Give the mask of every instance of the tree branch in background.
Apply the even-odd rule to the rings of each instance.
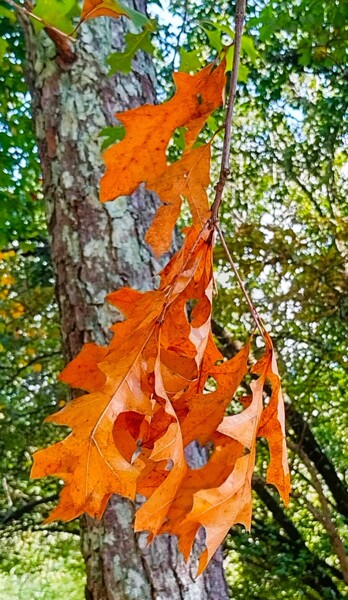
[[[330,572],[338,579],[342,580],[343,576],[341,572],[313,554],[306,545],[300,533],[278,503],[266,488],[265,482],[260,478],[253,478],[253,488],[261,500],[272,514],[274,518],[287,535],[295,551],[298,555],[300,551],[304,553],[308,560],[310,566],[307,570],[305,580],[306,583],[315,590],[321,592],[324,587],[334,590],[338,595],[338,590],[336,585],[328,574]]]
[[[40,505],[45,504],[52,501],[56,501],[60,495],[58,493],[54,493],[49,496],[32,500],[26,504],[16,509],[9,511],[4,515],[0,517],[0,525],[5,525],[12,521],[20,519],[23,515],[28,513],[32,511],[36,507]]]
[[[332,462],[321,448],[314,436],[309,425],[299,411],[292,405],[287,405],[286,409],[287,421],[294,433],[290,432],[290,437],[299,449],[302,448],[306,455],[315,465],[318,471],[325,481],[336,503],[336,507],[339,513],[348,520],[348,491],[343,481],[341,481],[337,474],[334,466]]]
[[[324,452],[315,438],[310,426],[301,413],[297,410],[293,404],[287,403],[286,408],[287,423],[290,427],[289,435],[293,442],[303,449],[308,457],[315,465],[318,471],[325,481],[336,503],[336,510],[346,519],[348,519],[348,491],[343,481],[341,481],[330,458]],[[213,332],[224,351],[227,358],[233,357],[240,349],[240,344],[233,341],[226,330],[216,320],[212,320],[212,326]]]
[[[317,493],[321,505],[321,509],[315,507],[305,496],[299,496],[316,519],[322,524],[328,535],[331,546],[339,561],[345,583],[348,585],[348,558],[346,554],[344,545],[342,540],[333,521],[328,502],[325,496],[323,488],[316,467],[310,460],[302,448],[289,440],[288,445],[301,459],[308,470],[312,479],[312,485]]]

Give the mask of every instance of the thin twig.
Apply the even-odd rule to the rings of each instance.
[[[238,270],[229,251],[229,250],[222,232],[218,223],[216,221],[215,225],[215,229],[219,236],[227,257],[229,261],[234,272],[240,287],[243,293],[248,305],[256,326],[259,330],[262,335],[266,331],[265,326],[252,301],[239,274]]]
[[[182,24],[177,39],[177,43],[175,47],[173,59],[172,61],[173,69],[175,68],[175,62],[179,51],[181,39],[182,36],[185,31],[187,21],[188,13],[188,7],[189,1],[185,0],[184,7],[184,14]]]
[[[39,355],[37,355],[31,359],[25,364],[20,367],[6,380],[5,381],[5,385],[8,385],[12,383],[20,374],[24,370],[37,362],[49,359],[54,356],[61,355],[61,351],[55,351],[50,353]]]
[[[216,188],[216,193],[214,201],[212,205],[212,214],[211,219],[213,223],[218,222],[218,214],[222,199],[224,188],[228,177],[230,173],[229,164],[230,166],[230,159],[232,128],[232,120],[234,109],[237,88],[241,49],[242,33],[246,7],[246,0],[237,0],[235,19],[235,33],[234,48],[233,67],[230,80],[229,93],[225,124],[225,131],[223,145],[221,165],[219,179]]]
[[[230,159],[232,132],[232,121],[234,110],[238,79],[241,52],[241,48],[243,29],[246,7],[246,0],[237,0],[235,19],[235,32],[234,47],[233,66],[230,81],[228,98],[226,116],[224,127],[224,135],[221,164],[219,179],[215,188],[216,192],[214,200],[211,209],[211,217],[210,222],[212,226],[217,232],[219,236],[227,257],[235,274],[257,328],[263,336],[267,332],[262,320],[253,304],[251,299],[240,276],[237,268],[229,251],[218,221],[219,210],[222,202],[223,193],[227,179],[230,173]]]
[[[4,0],[5,2],[16,10],[24,14],[41,23],[44,27],[53,31],[62,37],[65,38],[74,43],[77,41],[68,34],[65,33],[60,30],[52,25],[51,25],[46,22],[40,17],[36,15],[24,7],[13,0]]]
[[[0,524],[4,525],[13,520],[21,519],[19,518],[28,513],[38,506],[52,501],[56,501],[59,497],[58,493],[54,493],[50,495],[42,498],[36,498],[30,501],[26,504],[14,509],[9,510],[6,514],[0,517]]]

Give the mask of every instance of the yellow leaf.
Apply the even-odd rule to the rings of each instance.
[[[13,285],[15,281],[14,277],[11,275],[6,273],[2,275],[0,281],[0,285],[9,287]]]
[[[19,318],[24,314],[25,310],[24,306],[20,303],[18,302],[14,302],[13,305],[12,312],[12,316],[15,318]]]
[[[4,252],[0,252],[0,261],[3,260],[5,260],[11,257],[15,256],[15,252],[12,250]]]

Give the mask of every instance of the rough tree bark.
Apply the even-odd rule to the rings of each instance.
[[[22,19],[27,45],[28,81],[32,97],[33,114],[42,170],[52,257],[56,274],[56,291],[61,317],[63,344],[67,359],[74,357],[84,343],[92,340],[103,345],[109,336],[109,327],[117,313],[103,301],[106,294],[126,284],[143,290],[152,286],[159,266],[143,243],[144,235],[153,215],[155,200],[141,189],[130,198],[125,198],[103,205],[98,200],[98,190],[102,167],[99,132],[101,128],[114,123],[113,113],[154,100],[154,75],[151,61],[143,55],[137,59],[132,74],[128,76],[118,74],[111,79],[106,76],[105,59],[111,52],[121,49],[125,24],[118,20],[100,18],[83,25],[74,51],[57,47],[44,31],[36,37],[30,23]],[[195,580],[197,561],[185,566],[177,550],[176,541],[163,536],[146,549],[143,535],[134,535],[131,526],[134,507],[127,501],[114,497],[108,507],[101,524],[90,518],[82,519],[82,547],[87,569],[86,598],[97,600],[170,600],[181,599],[222,600],[228,597],[222,566],[222,553],[218,551],[207,572]],[[145,0],[139,0],[136,9],[145,11]]]

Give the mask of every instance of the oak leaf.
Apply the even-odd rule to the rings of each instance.
[[[206,548],[201,555],[198,573],[202,572],[232,525],[240,523],[250,530],[252,506],[251,481],[255,465],[257,437],[264,437],[268,440],[270,451],[270,464],[267,475],[267,481],[277,487],[286,505],[288,504],[290,485],[285,438],[284,412],[278,372],[272,343],[269,335],[265,334],[266,349],[264,355],[250,371],[259,374],[259,378],[251,383],[252,397],[243,411],[235,415],[225,417],[217,428],[219,434],[230,440],[228,450],[235,464],[231,472],[226,468],[227,479],[217,487],[206,489],[201,488],[193,493],[192,508],[181,523],[172,524],[171,531],[179,536],[179,546],[183,552],[187,556],[192,546],[193,540],[199,528],[203,526],[206,533]],[[269,404],[264,409],[263,398],[266,379],[269,379],[272,385],[272,394]]]
[[[152,247],[156,255],[160,255],[169,250],[172,242],[172,233],[180,213],[182,200],[186,197],[191,211],[193,223],[201,229],[210,216],[208,198],[206,190],[210,181],[210,143],[184,153],[181,159],[167,167],[162,175],[155,180],[147,182],[147,187],[157,193],[164,206],[160,206],[148,231],[145,239]]]
[[[203,571],[231,526],[238,522],[250,529],[252,505],[251,483],[256,461],[256,442],[260,436],[267,440],[270,453],[267,482],[277,487],[285,503],[289,500],[289,476],[286,453],[283,399],[272,340],[259,324],[265,343],[264,355],[249,368],[251,339],[232,359],[225,361],[215,344],[211,326],[214,279],[212,259],[215,227],[211,221],[207,193],[209,184],[211,143],[198,147],[196,139],[211,113],[222,104],[225,81],[225,64],[223,60],[220,65],[210,64],[195,75],[175,73],[176,92],[171,99],[159,106],[147,105],[116,115],[125,128],[125,138],[105,151],[106,171],[101,183],[101,199],[105,201],[132,193],[140,183],[157,194],[161,203],[146,238],[158,255],[169,249],[173,230],[183,201],[187,199],[192,215],[193,225],[186,229],[184,244],[160,273],[160,283],[157,289],[145,292],[124,288],[109,294],[106,299],[124,315],[125,320],[112,325],[113,336],[107,348],[88,343],[60,375],[61,380],[88,393],[67,403],[62,410],[46,419],[70,428],[71,432],[64,440],[35,453],[32,477],[55,475],[65,481],[58,505],[48,518],[70,520],[85,512],[100,519],[110,497],[114,493],[133,499],[138,492],[146,499],[135,515],[135,531],[148,531],[150,540],[159,533],[177,534],[182,553],[187,560],[198,531],[204,527],[206,546],[200,557],[199,572]],[[82,20],[105,14],[126,15],[136,21],[131,9],[110,0],[85,0]],[[185,127],[185,150],[177,163],[167,164],[166,149],[177,127]],[[198,469],[191,469],[188,459],[193,440],[210,449],[209,461]],[[249,396],[238,395],[246,373],[253,379]],[[241,405],[238,414],[230,414],[239,399]]]
[[[195,225],[202,227],[209,217],[209,208],[206,190],[209,183],[210,167],[210,144],[193,149],[192,146],[211,113],[222,104],[225,85],[225,61],[216,67],[212,63],[194,75],[180,72],[174,74],[176,92],[171,99],[158,106],[146,105],[121,113],[116,114],[117,119],[125,126],[126,134],[120,142],[108,148],[104,153],[106,171],[101,180],[101,201],[108,201],[123,195],[129,195],[143,182],[148,189],[155,191],[165,206],[161,206],[147,236],[147,240],[152,246],[156,254],[160,255],[170,247],[173,228],[178,217],[183,197],[188,200]],[[166,149],[175,130],[180,127],[186,127],[186,147],[183,157],[172,165],[167,165]]]
[[[149,25],[152,28],[150,21],[145,15],[117,0],[84,0],[80,20],[79,25],[89,19],[104,16],[109,16],[114,18],[118,18],[124,16],[132,20],[135,26],[140,27]]]
[[[53,514],[53,518],[71,519],[84,512],[100,518],[110,494],[115,493],[134,498],[139,471],[131,461],[132,438],[126,449],[123,441],[117,442],[117,420],[126,413],[138,413],[140,420],[150,424],[160,406],[170,418],[164,429],[159,428],[149,455],[145,449],[145,457],[154,464],[171,461],[173,466],[159,487],[139,512],[137,526],[144,525],[155,535],[162,523],[184,475],[186,468],[180,425],[170,399],[171,395],[182,392],[198,373],[197,357],[204,354],[204,342],[197,333],[203,325],[198,319],[189,324],[185,311],[186,302],[194,298],[202,307],[202,313],[207,321],[207,301],[211,311],[212,283],[212,233],[207,230],[201,234],[193,227],[187,231],[186,242],[176,258],[164,269],[159,290],[140,293],[127,289],[113,293],[110,298],[113,304],[128,315],[127,319],[113,327],[115,335],[107,350],[88,345],[66,369],[62,377],[80,388],[91,387],[90,373],[103,374],[93,386],[94,392],[71,401],[59,412],[47,419],[70,427],[73,431],[65,440],[35,454],[32,477],[40,477],[48,474],[60,476],[66,483],[60,502]],[[172,311],[177,322],[176,326],[181,332],[186,330],[187,336],[179,346],[172,345],[167,324],[171,322]],[[168,352],[176,360],[171,364],[172,374],[176,381],[173,391],[166,383]],[[92,355],[87,359],[89,349],[93,354],[98,364],[92,368]],[[181,365],[190,362],[190,369],[184,372]],[[132,452],[137,451],[135,438]],[[143,462],[140,454],[137,465]],[[191,330],[195,334],[190,338]]]
[[[48,420],[71,427],[72,431],[65,440],[35,454],[32,476],[56,475],[66,481],[59,503],[48,519],[72,519],[84,512],[100,518],[112,493],[116,493],[133,499],[138,491],[147,498],[136,514],[135,531],[148,530],[150,541],[156,534],[169,533],[178,535],[180,551],[188,558],[195,537],[202,526],[206,533],[206,547],[200,558],[199,572],[203,571],[231,526],[238,522],[250,529],[252,505],[251,483],[256,459],[256,439],[263,436],[268,442],[271,455],[266,480],[277,487],[286,504],[289,496],[289,477],[286,454],[283,400],[272,341],[267,333],[263,333],[266,346],[264,354],[249,372],[259,377],[250,384],[252,395],[240,398],[243,409],[237,414],[225,415],[248,369],[250,341],[232,359],[225,361],[215,345],[211,330],[213,283],[212,255],[213,233],[208,225],[200,231],[194,225],[187,229],[184,245],[162,271],[159,289],[143,293],[127,288],[109,294],[108,299],[127,319],[112,326],[114,337],[106,349],[88,343],[63,372],[60,379],[92,393],[73,400]],[[184,450],[194,441],[213,444],[213,451],[207,464],[193,471],[188,464]],[[272,385],[269,403],[265,406],[266,381]],[[212,377],[217,389],[209,390]]]
[[[77,357],[69,363],[61,373],[59,379],[72,387],[84,389],[86,391],[92,392],[96,391],[102,387],[106,379],[105,375],[98,367],[98,363],[102,361],[107,352],[107,348],[91,343],[85,345]]]
[[[158,106],[146,105],[114,115],[126,128],[125,137],[118,143],[107,149],[104,153],[106,171],[101,180],[101,200],[105,201],[114,199],[122,195],[129,195],[136,189],[139,184],[154,181],[164,172],[167,166],[166,149],[173,133],[179,127],[187,127],[186,139],[189,148],[211,113],[222,104],[225,81],[225,65],[223,61],[215,70],[214,65],[210,64],[193,76],[179,71],[173,75],[176,86],[176,93],[171,99]]]
[[[113,0],[84,0],[81,16],[81,22],[86,20],[100,16],[110,16],[115,18],[119,18],[121,16],[128,16],[126,9],[122,7],[119,3]]]

